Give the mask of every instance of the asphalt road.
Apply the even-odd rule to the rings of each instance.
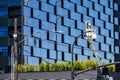
[[[71,78],[71,72],[69,71],[61,71],[57,72],[34,72],[22,73],[18,73],[18,76],[19,80],[70,80]],[[96,80],[97,76],[97,71],[90,71],[88,72],[87,72],[80,74],[74,78],[77,80]],[[5,73],[7,74],[0,74],[0,80],[10,80],[11,76],[11,74],[9,73]]]

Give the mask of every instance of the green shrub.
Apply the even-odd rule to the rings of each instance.
[[[50,71],[50,65],[47,61],[44,65],[45,67],[45,71]]]
[[[55,71],[55,65],[50,65],[50,71]]]
[[[56,62],[54,66],[54,70],[57,71],[61,70],[60,69],[60,63]]]
[[[30,66],[28,67],[30,72],[34,72],[35,71],[34,68],[36,66],[32,65],[28,65]]]
[[[115,65],[110,65],[108,66],[107,67],[109,72],[115,72]]]
[[[80,70],[85,70],[86,68],[85,62],[83,61],[79,61],[80,65]]]
[[[27,65],[29,64],[25,65],[19,64],[18,67],[18,72],[27,72],[42,71],[60,71],[71,70],[71,64],[72,66],[71,62],[67,62],[59,63],[58,62],[54,63],[54,65],[49,64],[51,63],[45,62],[47,63],[42,63],[37,66],[38,65]],[[91,60],[87,60],[85,61],[74,61],[74,69],[77,70],[83,70],[88,69],[93,67],[98,66],[98,62],[96,61]],[[115,66],[113,65],[108,66],[106,67],[110,70],[108,71],[115,72]],[[103,62],[104,64],[106,63],[104,62]]]
[[[21,64],[18,64],[18,72],[23,72],[23,67],[25,67]]]
[[[65,69],[67,70],[71,70],[71,62],[67,62],[66,64],[65,62]]]
[[[39,66],[37,64],[35,67],[34,65],[34,70],[37,71],[39,71]]]
[[[81,70],[81,65],[80,61],[75,61],[74,64],[74,69],[77,70]]]
[[[45,71],[45,67],[44,63],[41,63],[39,66],[39,71]]]
[[[59,71],[65,71],[66,70],[65,65],[65,63],[60,63],[59,66]]]

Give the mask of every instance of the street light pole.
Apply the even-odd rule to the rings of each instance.
[[[75,75],[74,66],[74,46],[79,37],[80,37],[85,34],[88,40],[89,39],[95,39],[96,37],[96,33],[95,35],[94,31],[91,26],[87,25],[87,27],[86,31],[81,34],[77,37],[76,36],[75,40],[72,45],[72,49],[71,53],[72,51],[71,57],[72,57],[71,61],[72,65],[71,74],[71,80],[74,80]]]
[[[17,47],[17,18],[15,18],[14,21],[14,35],[13,33],[14,41],[14,58],[15,56],[14,60],[14,64],[13,62],[14,66],[13,64],[14,68],[14,80],[18,80],[18,71],[17,73],[18,65],[18,60]]]
[[[55,36],[56,34],[55,38],[56,36],[55,40],[56,39],[55,43],[56,47],[56,58],[55,62],[57,62],[58,58],[58,54],[57,43],[57,33],[60,33],[64,33],[61,31],[57,31],[57,23],[60,16],[57,16],[57,12],[56,15],[56,23],[54,27],[53,32],[55,32],[56,33]],[[57,3],[61,0],[55,0],[55,4],[57,8]]]
[[[71,80],[74,80],[75,73],[74,70],[74,46],[79,37],[80,37],[86,33],[86,32],[83,33],[79,35],[79,36],[75,38],[75,40],[72,45],[72,52],[71,50],[72,54],[72,58],[71,63],[72,63],[71,76]]]

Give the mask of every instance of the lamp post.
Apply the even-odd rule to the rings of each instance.
[[[64,32],[62,31],[57,31],[57,26],[58,20],[60,17],[61,16],[57,16],[56,19],[56,23],[54,27],[53,32],[56,33],[55,36],[56,37],[55,40],[56,38],[55,45],[57,45],[57,39],[57,34],[62,34]],[[57,59],[58,55],[57,50],[57,46],[56,47],[56,62],[58,58]]]
[[[12,52],[11,55],[12,55],[11,58],[11,65],[13,68],[14,69],[10,68],[12,69],[11,74],[11,79],[16,80],[18,79],[18,71],[17,73],[18,65],[18,59],[17,46],[17,18],[15,18],[14,21],[14,35],[13,33],[14,41],[14,52],[13,50],[14,54]],[[12,64],[12,62],[13,62],[13,63]]]
[[[74,46],[79,37],[83,36],[81,35],[86,35],[86,39],[96,39],[96,35],[94,29],[92,29],[92,25],[91,27],[89,22],[86,22],[87,26],[86,31],[81,34],[77,37],[76,37],[74,42],[73,43],[71,49],[72,47],[72,51],[70,52],[72,52],[71,57],[72,57],[71,61],[72,65],[71,74],[71,80],[74,80],[75,75],[74,66]]]

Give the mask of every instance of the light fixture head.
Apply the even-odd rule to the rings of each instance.
[[[17,34],[13,34],[13,37],[16,38],[17,36]]]

